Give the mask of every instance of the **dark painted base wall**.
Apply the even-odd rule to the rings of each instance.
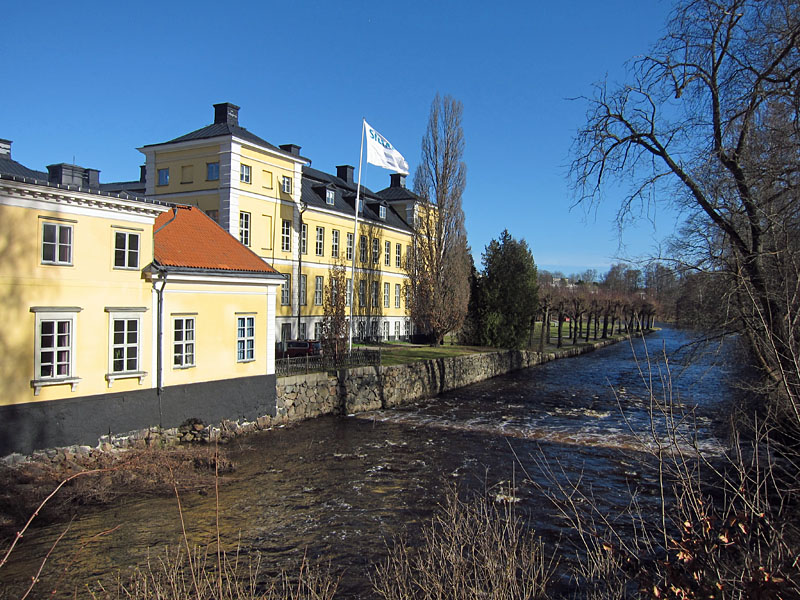
[[[168,387],[163,390],[160,401],[155,389],[105,394],[54,401],[30,403],[0,407],[0,457],[16,452],[28,454],[35,450],[78,444],[96,446],[101,435],[116,434],[160,426],[165,428],[176,427],[189,418],[197,418],[208,424],[229,420],[233,421],[242,420],[252,421],[261,416],[276,416],[276,379],[275,374]]]

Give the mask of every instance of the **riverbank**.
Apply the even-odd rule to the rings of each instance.
[[[182,490],[202,489],[214,479],[215,441],[221,443],[220,465],[223,473],[235,468],[226,457],[224,444],[244,434],[276,427],[296,425],[304,420],[325,415],[355,414],[373,410],[403,406],[497,376],[556,360],[580,355],[625,340],[626,335],[612,339],[556,349],[543,353],[524,350],[505,350],[446,357],[396,365],[352,369],[331,373],[315,373],[278,379],[278,409],[275,417],[264,416],[253,422],[224,422],[220,424],[187,423],[179,428],[164,430],[151,429],[104,437],[96,448],[78,446],[40,451],[30,456],[12,455],[0,463],[0,541],[13,535],[46,496],[63,480],[80,472],[99,471],[89,477],[79,477],[63,488],[41,513],[39,520],[45,523],[67,518],[81,506],[110,504],[121,497],[169,495],[173,493],[173,482]]]

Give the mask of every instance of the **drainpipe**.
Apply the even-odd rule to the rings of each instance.
[[[163,352],[162,348],[163,330],[163,320],[164,304],[163,297],[164,291],[167,281],[167,271],[162,267],[155,266],[156,272],[160,273],[162,280],[160,290],[156,285],[156,280],[152,283],[157,295],[157,322],[156,345],[156,355],[157,359],[156,372],[157,393],[159,408],[159,427],[163,428],[162,394],[163,390]],[[173,216],[153,233],[154,257],[154,266],[155,264],[155,235],[176,219],[178,214],[178,208],[173,206]]]

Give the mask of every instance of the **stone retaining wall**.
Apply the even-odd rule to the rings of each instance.
[[[277,410],[273,422],[286,423],[328,414],[349,414],[405,405],[500,375],[547,362],[554,359],[579,355],[613,343],[618,340],[603,340],[587,346],[562,348],[556,352],[542,354],[531,351],[499,351],[436,359],[404,365],[363,367],[325,373],[316,373],[278,378],[277,383]]]

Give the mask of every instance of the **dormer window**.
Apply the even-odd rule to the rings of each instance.
[[[379,208],[379,216],[380,218],[385,220],[386,218],[386,207],[382,205]]]
[[[329,190],[326,190],[326,204],[330,205],[334,205],[335,197],[335,191],[331,189],[327,189]]]

